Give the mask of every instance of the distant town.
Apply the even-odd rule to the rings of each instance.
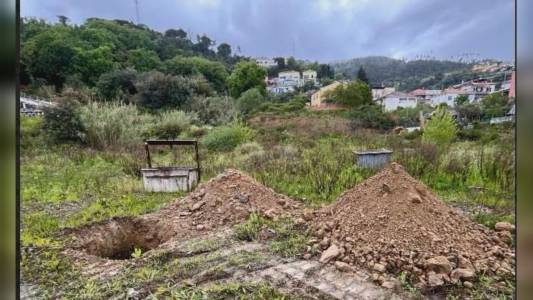
[[[514,85],[515,71],[513,67],[507,64],[486,62],[475,65],[472,69],[479,72],[504,72],[505,76],[498,79],[481,78],[463,82],[440,89],[429,89],[419,88],[406,92],[398,91],[395,87],[380,85],[370,85],[373,101],[383,106],[385,111],[392,111],[402,108],[413,108],[420,104],[426,104],[434,107],[444,104],[451,108],[455,106],[455,99],[460,95],[467,95],[469,103],[477,103],[484,97],[492,93],[503,93],[511,99],[515,97],[515,89]],[[317,72],[309,69],[301,72],[294,70],[280,71],[277,77],[266,77],[267,90],[274,94],[288,93],[293,92],[305,85],[310,85],[314,88],[310,90],[311,102],[307,104],[312,108],[319,109],[331,109],[338,107],[328,101],[328,94],[338,86],[350,82],[346,80],[336,80],[326,85],[321,85],[317,79]],[[274,59],[262,57],[254,59],[257,64],[268,69],[278,65]],[[514,108],[509,112],[514,115]]]

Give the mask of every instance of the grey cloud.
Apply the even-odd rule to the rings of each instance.
[[[466,52],[477,52],[482,56],[510,60],[513,56],[513,2],[506,0],[485,1],[481,0],[429,0],[397,1],[375,0],[343,0],[339,1],[313,0],[165,0],[155,1],[139,0],[141,22],[157,30],[163,31],[169,28],[182,28],[196,34],[207,34],[218,42],[228,42],[235,48],[239,45],[244,55],[265,56],[292,55],[293,45],[297,57],[322,61],[327,61],[369,55],[403,55],[409,57],[419,54],[431,53],[438,57],[447,57]],[[73,0],[24,0],[21,5],[21,15],[40,17],[54,21],[57,15],[67,15],[74,23],[82,23],[87,17],[97,17],[135,20],[134,0],[95,0],[89,1]]]

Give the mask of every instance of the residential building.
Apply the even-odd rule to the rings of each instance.
[[[478,79],[463,83],[453,86],[453,88],[461,91],[465,94],[469,95],[470,102],[476,102],[483,97],[495,91],[496,91],[496,84],[489,81],[485,79]]]
[[[372,99],[375,100],[382,98],[387,95],[395,92],[395,88],[393,87],[375,86],[373,86],[371,91],[372,95]]]
[[[431,103],[432,98],[441,94],[441,90],[434,90],[418,88],[408,93],[412,96],[416,97],[420,104],[421,103]]]
[[[317,82],[317,72],[313,70],[306,70],[302,72],[302,77],[305,85],[306,82],[313,82],[315,85]]]
[[[329,93],[331,92],[337,87],[342,84],[342,83],[338,81],[334,81],[334,82],[328,85],[321,88],[311,96],[311,107],[320,107],[324,105],[324,101]]]
[[[277,64],[273,59],[264,57],[257,57],[259,58],[255,58],[256,63],[260,66],[267,68],[273,67],[278,65]]]
[[[467,95],[469,98],[469,102],[473,102],[475,94],[469,94],[466,92],[462,90],[454,88],[449,88],[444,90],[440,93],[441,94],[432,97],[431,100],[431,105],[435,106],[439,105],[443,103],[447,103],[445,104],[450,107],[454,107],[455,103],[455,98],[460,95]]]
[[[393,111],[401,107],[404,108],[412,108],[416,107],[417,103],[417,98],[413,96],[406,93],[400,92],[393,92],[382,97],[376,100],[379,103],[383,106],[385,111]]]

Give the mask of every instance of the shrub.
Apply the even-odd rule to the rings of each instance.
[[[197,121],[197,116],[192,113],[186,113],[182,111],[166,111],[168,112],[163,112],[157,122],[153,124],[150,130],[151,137],[159,138],[164,139],[170,139],[177,138],[181,134],[189,129],[192,124]]]
[[[28,117],[21,114],[20,121],[20,144],[21,150],[26,151],[31,151],[33,148],[38,147],[39,141],[41,139],[40,134],[42,123],[42,117]]]
[[[144,73],[136,83],[136,87],[138,91],[136,97],[136,101],[139,105],[148,109],[153,110],[164,108],[181,108],[193,95],[202,94],[207,95],[211,93],[207,83],[204,79],[196,78],[187,78],[168,75],[155,71],[154,72]]]
[[[242,125],[237,123],[233,123],[233,124],[226,126],[219,127],[215,128],[202,138],[202,142],[209,150],[214,151],[230,151],[240,144],[250,139],[251,133],[250,129]]]
[[[265,99],[259,90],[255,88],[248,90],[241,94],[237,101],[240,112],[245,115],[248,114],[253,110],[263,103]]]
[[[255,142],[250,142],[239,145],[234,151],[236,155],[236,160],[246,168],[251,167],[256,167],[260,166],[263,162],[266,154],[262,146],[258,143],[254,141]]]
[[[137,93],[137,90],[135,86],[135,81],[138,75],[136,71],[132,69],[125,69],[121,70],[114,70],[110,72],[102,74],[99,79],[96,85],[97,94],[105,100],[122,99],[126,100],[130,96]]]
[[[356,108],[352,110],[351,115],[350,127],[354,130],[361,127],[363,128],[384,129],[389,129],[393,128],[395,124],[393,120],[383,112],[382,107],[374,104],[368,105],[363,105]]]
[[[433,115],[430,120],[428,120],[424,128],[424,132],[422,137],[424,142],[429,142],[434,144],[438,146],[441,150],[448,147],[451,143],[455,137],[457,129],[456,128],[455,122],[450,114],[443,108],[438,108]]]
[[[91,146],[99,149],[128,147],[140,144],[144,136],[149,129],[154,120],[152,116],[145,114],[141,114],[135,106],[118,103],[98,103],[94,102],[82,107],[80,111],[81,120],[86,130],[85,141]]]
[[[189,101],[185,104],[184,108],[186,111],[195,112],[201,122],[214,126],[229,123],[237,118],[238,114],[234,99],[230,97],[224,96],[206,97],[198,96],[189,99]]]
[[[71,100],[64,99],[55,106],[44,108],[44,116],[42,124],[42,128],[51,140],[51,141],[56,143],[67,142],[77,142],[81,141],[84,131],[84,127],[78,110],[79,106],[79,103]]]
[[[344,104],[353,107],[357,107],[363,105],[367,105],[372,104],[372,98],[371,91],[367,84],[359,80],[355,80],[347,84],[343,84],[336,87],[328,96],[329,101],[340,104]]]

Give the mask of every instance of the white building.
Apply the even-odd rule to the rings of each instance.
[[[385,111],[393,111],[401,107],[404,108],[412,108],[416,107],[417,103],[417,98],[406,93],[400,92],[394,92],[389,94],[388,94],[381,98],[376,100],[378,102],[383,106]]]
[[[454,107],[455,105],[455,98],[460,95],[467,95],[471,103],[474,99],[475,95],[473,94],[469,94],[464,91],[459,89],[449,88],[444,90],[440,93],[441,94],[432,97],[431,100],[431,105],[436,106],[440,104],[445,103],[450,107]]]
[[[474,80],[464,83],[459,84],[454,86],[454,88],[460,90],[465,94],[469,95],[470,102],[477,102],[481,98],[495,91],[496,91],[496,84],[484,79],[477,79],[479,80]]]
[[[307,82],[313,82],[315,85],[317,82],[317,72],[313,70],[306,70],[302,72],[302,76],[303,78],[304,84]]]
[[[257,57],[259,58],[255,58],[256,63],[260,66],[265,68],[269,68],[272,67],[277,66],[277,63],[273,59],[264,57]]]
[[[421,103],[431,103],[432,98],[437,96],[441,94],[443,92],[440,90],[434,90],[418,88],[408,93],[412,96],[416,97],[420,104]]]
[[[372,99],[375,100],[382,98],[387,95],[395,92],[395,88],[393,87],[388,87],[378,86],[374,86],[376,87],[372,87],[371,94],[372,92]]]

